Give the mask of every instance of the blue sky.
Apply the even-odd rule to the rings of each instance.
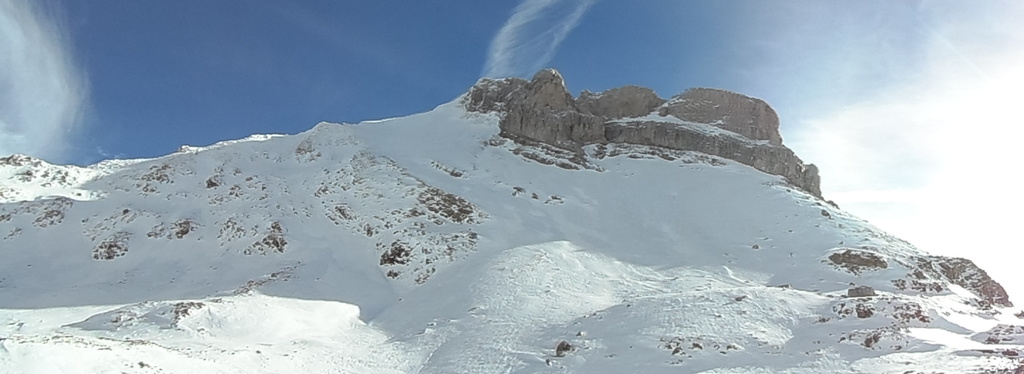
[[[1013,235],[1021,220],[1008,214],[1024,207],[1016,187],[1022,120],[1017,111],[1024,77],[1024,2],[993,0],[967,3],[959,0],[763,1],[758,0],[645,2],[601,0],[446,1],[223,1],[0,0],[0,153],[25,153],[64,163],[86,164],[110,157],[155,157],[175,151],[181,144],[204,145],[257,133],[297,133],[320,121],[353,122],[418,113],[455,98],[483,75],[529,76],[542,66],[560,69],[573,93],[631,84],[650,87],[666,97],[696,86],[724,88],[764,99],[780,113],[784,141],[806,160],[821,166],[824,194],[845,208],[931,251],[972,256],[1006,277],[1016,273],[999,260],[1005,252],[1024,249]]]
[[[644,85],[667,97],[693,86],[723,87],[767,99],[788,119],[821,97],[822,81],[833,81],[837,69],[820,63],[838,60],[836,43],[849,46],[860,40],[857,29],[872,27],[882,10],[862,5],[839,17],[833,8],[806,1],[779,8],[756,1],[666,3],[637,6],[633,1],[553,0],[478,2],[217,1],[3,0],[12,3],[34,4],[36,19],[27,23],[43,24],[60,34],[61,59],[82,81],[80,117],[62,121],[75,130],[61,138],[66,145],[40,155],[61,162],[88,163],[110,157],[156,157],[173,151],[183,144],[201,145],[256,133],[293,133],[307,129],[320,120],[350,122],[409,114],[427,110],[464,92],[481,75],[529,76],[543,66],[560,68],[572,90],[601,90],[626,84]],[[861,91],[875,72],[840,71],[843,91]],[[901,55],[888,62],[887,72],[907,68]],[[891,35],[913,39],[914,27]],[[492,59],[496,45],[506,45],[506,54]],[[526,22],[506,32],[500,32],[517,18]],[[857,54],[874,47],[875,40],[865,40]],[[906,12],[906,5],[884,7]],[[904,45],[913,45],[913,40],[897,40]]]

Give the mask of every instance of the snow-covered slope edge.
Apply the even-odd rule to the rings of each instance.
[[[0,372],[582,372],[993,372],[1016,369],[1021,345],[1005,300],[984,291],[990,281],[974,267],[954,260],[932,257],[774,176],[731,160],[691,151],[624,143],[583,144],[577,152],[541,143],[517,143],[499,136],[501,112],[467,112],[464,97],[423,114],[356,125],[320,124],[305,133],[203,148],[104,169],[73,185],[91,198],[43,198],[0,205]],[[850,285],[873,287],[876,297],[846,297]]]

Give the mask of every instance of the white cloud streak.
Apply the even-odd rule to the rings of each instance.
[[[79,123],[87,98],[86,82],[73,62],[66,38],[58,22],[58,18],[46,13],[39,2],[18,0],[0,0],[0,155],[21,153],[60,162],[66,161],[75,127]]]
[[[1020,189],[1020,144],[1024,136],[1024,117],[1020,113],[1021,90],[1024,85],[1024,23],[1024,4],[1013,2],[972,3],[932,2],[918,8],[925,37],[921,62],[915,66],[917,74],[892,81],[869,98],[817,117],[795,126],[802,129],[793,146],[802,157],[822,167],[824,195],[851,211],[931,252],[971,258],[1007,287],[1013,300],[1024,301],[1024,280],[1010,258],[1024,249],[1017,232],[1024,203]]]
[[[578,24],[585,13],[597,0],[524,0],[514,9],[513,13],[492,41],[483,72],[484,77],[528,77],[545,66],[553,57],[561,43]]]

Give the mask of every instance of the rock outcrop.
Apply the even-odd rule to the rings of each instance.
[[[602,118],[594,115],[582,112],[577,106],[575,100],[565,87],[563,79],[558,72],[550,69],[538,72],[532,80],[506,97],[504,115],[500,123],[501,134],[507,138],[535,140],[566,149],[577,149],[586,144],[604,141],[604,127]]]
[[[474,85],[466,95],[464,105],[468,111],[481,113],[498,112],[505,112],[507,103],[511,101],[513,93],[517,93],[525,87],[528,81],[517,78],[496,79],[482,78]]]
[[[859,287],[854,287],[847,290],[847,297],[853,298],[860,297],[868,297],[877,296],[873,288],[869,286],[857,286]]]
[[[594,93],[584,90],[576,100],[578,107],[583,111],[606,119],[640,117],[650,113],[667,102],[650,89],[637,86],[625,86],[623,87],[615,88],[599,93]]]
[[[803,163],[790,148],[782,146],[776,146],[762,142],[757,142],[741,136],[733,136],[706,132],[697,128],[655,121],[625,121],[608,123],[605,128],[605,137],[608,142],[650,145],[674,149],[696,151],[733,160],[752,167],[764,172],[785,177],[792,184],[820,198],[820,179],[816,166]]]
[[[517,78],[497,79],[481,79],[467,94],[464,104],[468,111],[500,113],[500,135],[519,142],[540,142],[579,153],[586,144],[626,143],[700,152],[733,160],[753,167],[764,172],[782,176],[798,188],[820,197],[820,180],[816,166],[802,163],[792,150],[782,145],[778,116],[764,101],[727,91],[707,88],[690,89],[670,100],[662,99],[651,89],[634,86],[627,86],[596,93],[585,91],[576,99],[566,89],[562,76],[552,68],[538,72],[530,81]]]
[[[996,306],[1009,307],[1013,306],[1005,289],[972,261],[964,258],[937,256],[928,256],[918,259],[917,268],[925,273],[937,278],[943,279],[960,286],[972,292],[982,298],[982,307]]]
[[[771,145],[782,146],[782,141],[779,131],[779,119],[774,110],[762,100],[723,90],[707,88],[692,88],[672,98],[659,112],[662,116],[671,115],[685,121],[710,124],[741,135],[754,140],[768,140]]]

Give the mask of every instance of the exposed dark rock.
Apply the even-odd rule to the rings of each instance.
[[[848,249],[841,252],[836,252],[827,257],[833,264],[846,270],[854,274],[859,274],[865,270],[885,269],[888,265],[884,258],[874,253],[866,251],[854,249]]]
[[[0,166],[4,165],[17,166],[23,166],[35,163],[39,163],[38,160],[26,155],[22,154],[14,154],[4,157],[0,157]]]
[[[176,326],[182,319],[190,315],[192,311],[197,310],[202,308],[206,305],[201,302],[193,302],[179,302],[174,304],[172,312],[173,316],[172,320],[172,324]]]
[[[521,143],[538,142],[576,152],[584,145],[598,143],[626,143],[700,152],[733,160],[753,167],[764,172],[782,176],[798,188],[820,197],[820,183],[817,167],[805,164],[790,149],[782,145],[778,117],[764,101],[727,91],[703,88],[688,90],[668,101],[658,97],[651,89],[633,86],[617,88],[600,93],[584,92],[575,100],[567,90],[561,75],[553,69],[539,71],[530,81],[514,78],[495,80],[482,78],[467,94],[464,104],[467,110],[475,112],[497,112],[502,115],[499,124],[501,136]],[[622,120],[647,116],[656,112],[666,120]],[[721,130],[709,131],[710,126]]]
[[[871,305],[867,304],[858,304],[854,307],[858,318],[869,318],[874,315],[875,311]]]
[[[926,256],[918,259],[917,268],[925,273],[938,278],[947,280],[970,291],[982,299],[982,307],[988,307],[994,305],[1009,307],[1013,306],[1005,289],[985,272],[970,260],[963,258],[936,256]]]
[[[868,335],[863,342],[862,345],[867,348],[871,348],[881,340],[881,333],[877,332]]]
[[[869,286],[861,286],[848,289],[847,296],[850,297],[864,297],[877,296],[873,288]]]
[[[202,226],[190,219],[181,219],[170,224],[161,223],[153,228],[146,236],[150,238],[155,238],[164,237],[168,239],[181,239]]]
[[[922,293],[933,292],[937,293],[945,290],[944,282],[933,280],[929,280],[919,270],[916,272],[922,276],[918,279],[910,279],[909,282],[905,279],[895,279],[890,282],[899,290],[904,291],[909,289],[910,290]],[[915,274],[911,274],[911,276],[917,277]]]
[[[975,334],[971,339],[986,344],[1014,344],[1024,333],[1024,326],[1000,323],[986,331]]]
[[[429,187],[422,191],[418,196],[418,201],[425,206],[428,210],[452,221],[456,223],[477,223],[480,215],[475,206],[468,201],[458,196],[437,188]]]
[[[391,243],[390,248],[381,255],[380,261],[379,265],[404,265],[408,263],[410,255],[412,254],[408,244],[398,240],[396,240]]]
[[[128,251],[128,243],[132,235],[127,232],[117,232],[101,242],[93,249],[92,254],[93,259],[100,260],[112,260],[118,257],[124,256]]]
[[[566,353],[570,352],[575,348],[568,341],[562,341],[557,344],[555,351],[555,357],[564,357]]]
[[[248,255],[258,254],[263,255],[270,253],[284,253],[288,243],[285,237],[285,233],[280,223],[275,221],[276,222],[272,222],[267,233],[262,240],[253,243],[243,251],[243,254]]]

